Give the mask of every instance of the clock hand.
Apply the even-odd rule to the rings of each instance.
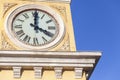
[[[35,25],[31,23],[30,24],[31,27],[35,27]]]
[[[38,24],[38,20],[39,18],[37,10],[35,10],[34,15],[34,25],[35,25],[34,29],[36,32],[37,33],[38,33],[38,29],[37,28]]]
[[[38,27],[39,30],[45,34],[50,37],[53,37],[54,35],[54,34],[48,31]]]
[[[38,27],[39,26],[36,26],[31,23],[30,22],[30,26],[38,28],[36,29],[42,32],[48,36],[51,37],[55,36],[54,35],[54,34],[48,31]]]

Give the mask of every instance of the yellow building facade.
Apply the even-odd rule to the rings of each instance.
[[[76,47],[74,37],[74,32],[73,28],[71,15],[70,4],[71,0],[8,0],[0,0],[0,80],[85,80],[89,79],[90,76],[101,55],[101,52],[76,52]]]

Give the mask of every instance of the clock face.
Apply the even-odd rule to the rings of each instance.
[[[52,9],[46,6],[33,4],[28,4],[20,6],[19,6],[9,13],[9,14],[6,19],[5,24],[5,29],[6,33],[11,41],[17,46],[26,49],[33,49],[44,50],[55,47],[55,45],[59,44],[62,40],[64,36],[65,32],[65,29],[63,21],[60,15],[58,14]]]
[[[53,15],[51,15],[46,12],[36,9],[32,9],[30,10],[26,10],[22,12],[21,12],[14,17],[12,24],[12,31],[16,38],[23,43],[27,45],[35,46],[39,46],[44,45],[49,43],[55,39],[58,33],[58,26],[59,28],[57,21],[51,16]]]

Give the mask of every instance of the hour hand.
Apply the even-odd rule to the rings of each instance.
[[[30,24],[31,27],[35,27],[35,25],[31,23]]]
[[[37,32],[35,33],[38,33],[38,26],[34,25],[35,24],[30,23],[30,26],[33,27],[35,28],[33,29]]]

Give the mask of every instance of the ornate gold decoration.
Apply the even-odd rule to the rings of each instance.
[[[15,50],[15,48],[8,43],[5,38],[3,34],[2,33],[1,31],[0,34],[0,50]]]
[[[4,12],[3,10],[4,14],[8,11],[7,10],[16,5],[18,4],[15,3],[4,3],[3,7],[4,9],[3,8]]]
[[[67,21],[66,15],[67,17],[66,12],[66,8],[62,6],[53,6],[52,4],[52,7],[56,9],[58,11],[65,17],[66,21]]]

